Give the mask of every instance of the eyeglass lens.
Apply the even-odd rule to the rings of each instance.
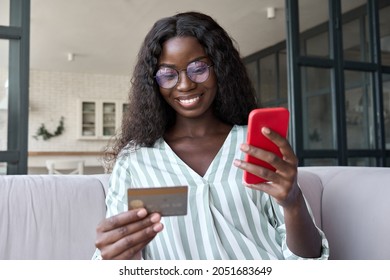
[[[201,83],[207,80],[209,73],[209,66],[206,62],[200,61],[195,61],[188,64],[187,68],[179,71],[173,68],[169,67],[163,67],[158,70],[155,77],[157,82],[161,87],[166,88],[173,88],[177,83],[179,79],[179,74],[181,71],[185,71],[188,78],[192,81],[196,83]]]

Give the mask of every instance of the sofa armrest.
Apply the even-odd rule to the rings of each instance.
[[[378,167],[305,167],[304,170],[315,174],[319,176],[324,187],[322,201],[322,221],[323,229],[328,239],[330,248],[330,259],[390,259],[390,244],[389,240],[390,232],[390,205],[389,201],[390,193],[390,169]]]
[[[304,195],[311,209],[312,214],[314,217],[317,226],[322,229],[322,219],[321,215],[322,207],[322,196],[323,188],[322,183],[319,177],[314,173],[308,172],[299,167],[298,176],[298,182],[302,192]]]

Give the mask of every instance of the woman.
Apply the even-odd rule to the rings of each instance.
[[[123,120],[121,137],[115,143],[111,159],[115,162],[106,201],[108,209],[106,219],[98,226],[95,258],[114,259],[286,259],[313,258],[326,259],[328,255],[327,241],[324,235],[315,225],[297,183],[297,159],[286,139],[268,129],[263,129],[263,134],[277,144],[283,155],[281,159],[268,152],[245,144],[248,114],[256,105],[253,90],[240,56],[228,34],[210,17],[201,13],[189,12],[158,20],[146,36],[134,71],[132,89],[129,97],[130,107]],[[127,211],[126,188],[166,186],[171,185],[189,185],[188,212],[186,216],[162,217],[157,213],[149,213],[143,208]],[[262,159],[277,168],[275,172],[243,162],[245,153]],[[272,182],[264,184],[245,185],[242,181],[243,169]]]

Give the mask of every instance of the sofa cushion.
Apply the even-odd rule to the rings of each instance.
[[[90,259],[95,249],[94,243],[96,226],[103,218],[105,214],[105,206],[104,202],[105,192],[102,183],[107,177],[98,178],[86,175],[9,175],[0,177],[0,259]]]

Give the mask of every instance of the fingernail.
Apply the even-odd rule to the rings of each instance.
[[[235,167],[236,165],[236,167],[240,166],[241,161],[237,159],[235,159],[233,163]]]
[[[142,218],[146,216],[147,214],[147,213],[146,209],[143,208],[141,209],[137,212],[137,216],[140,218]]]
[[[262,130],[263,133],[266,134],[270,134],[270,132],[271,132],[269,128],[265,127],[263,127]]]
[[[161,223],[160,223],[158,224],[157,224],[153,226],[153,231],[156,232],[160,232],[161,231],[163,227]]]
[[[158,222],[160,219],[160,215],[158,214],[153,214],[150,219],[151,222],[154,223]]]
[[[241,150],[245,152],[249,150],[249,148],[248,144],[244,143],[242,144],[241,145]]]

